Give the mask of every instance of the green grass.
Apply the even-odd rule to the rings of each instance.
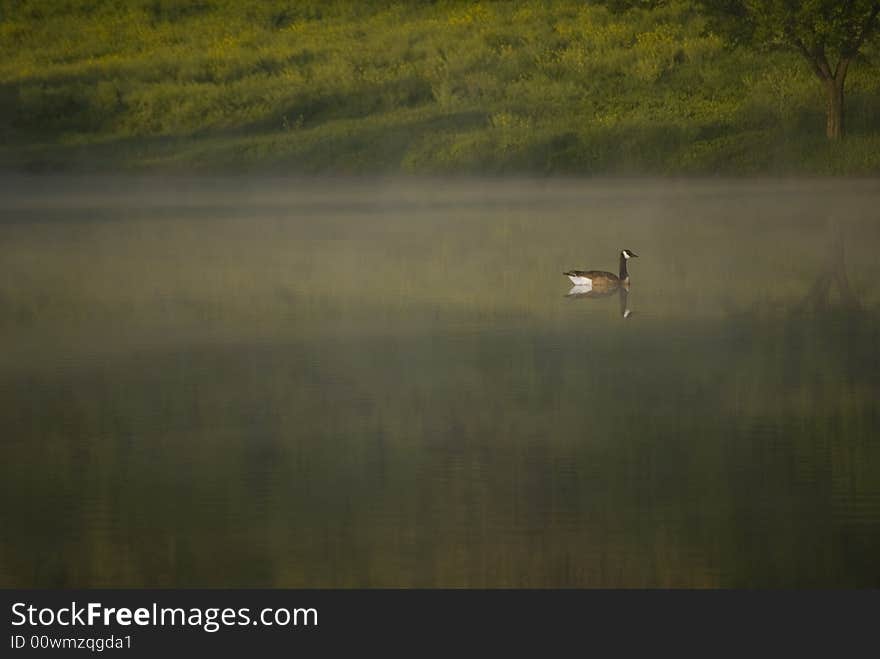
[[[600,6],[572,1],[388,3],[265,1],[252,6],[226,0],[132,2],[4,0],[0,10],[0,167],[16,170],[101,169],[148,171],[276,171],[296,173],[420,173],[733,174],[792,173],[865,175],[880,171],[880,133],[876,110],[880,96],[880,71],[871,64],[872,51],[854,65],[848,83],[848,139],[829,145],[823,137],[823,102],[819,85],[796,55],[735,49],[708,30],[703,19],[684,2],[673,0],[658,9],[615,14]]]

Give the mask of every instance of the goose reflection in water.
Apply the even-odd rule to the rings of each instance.
[[[574,285],[569,291],[565,297],[572,299],[596,299],[610,297],[617,294],[619,301],[619,309],[621,317],[628,318],[632,315],[632,310],[628,307],[629,286],[622,286],[609,290],[596,290],[587,285]]]

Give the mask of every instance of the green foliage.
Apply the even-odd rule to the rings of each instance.
[[[394,3],[301,2],[273,0],[248,6],[230,0],[114,2],[75,0],[53,3],[23,0],[3,4],[0,20],[0,165],[9,168],[82,167],[148,169],[236,170],[244,167],[306,172],[446,172],[691,173],[793,171],[869,173],[880,169],[870,153],[877,129],[874,108],[880,97],[880,76],[867,57],[851,66],[850,140],[834,150],[813,139],[822,127],[822,102],[795,52],[758,56],[750,49],[737,49],[689,2],[618,3],[613,6],[567,1]],[[796,160],[780,159],[779,153],[799,154]]]
[[[787,0],[743,0],[742,4],[749,20],[754,24],[757,37],[766,42],[800,46],[810,53],[824,49],[829,49],[840,55],[855,55],[864,41],[873,32],[879,4],[876,0],[853,0],[846,2],[831,0],[810,0],[806,2],[791,2]]]

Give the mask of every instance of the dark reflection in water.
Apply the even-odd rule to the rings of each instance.
[[[880,331],[875,184],[692,184],[460,184],[356,190],[340,205],[333,186],[260,186],[225,193],[226,211],[218,217],[215,189],[176,190],[180,209],[157,212],[132,192],[103,206],[94,196],[31,196],[27,186],[7,204],[7,221],[0,226],[0,324],[6,348],[0,367],[2,447],[0,586],[154,585],[213,586],[880,586]],[[559,266],[597,260],[627,244],[641,255],[630,289],[605,298],[567,297]],[[829,231],[826,218],[846,212]]]
[[[839,295],[839,308],[855,311],[861,310],[861,304],[856,293],[851,287],[847,273],[842,225],[838,220],[832,220],[828,222],[827,233],[827,258],[824,268],[819,271],[814,282],[805,296],[794,308],[794,313],[801,313],[811,310],[815,312],[828,312],[832,291],[836,288]]]
[[[608,297],[617,297],[619,301],[619,313],[622,318],[628,318],[632,315],[632,311],[629,307],[628,301],[629,291],[629,287],[619,287],[610,291],[596,291],[587,286],[574,285],[565,296],[570,298],[584,300],[596,299]]]

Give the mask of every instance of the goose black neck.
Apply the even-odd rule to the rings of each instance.
[[[627,261],[626,257],[621,253],[620,258],[619,273],[619,277],[622,282],[628,278],[627,265],[626,266]]]

